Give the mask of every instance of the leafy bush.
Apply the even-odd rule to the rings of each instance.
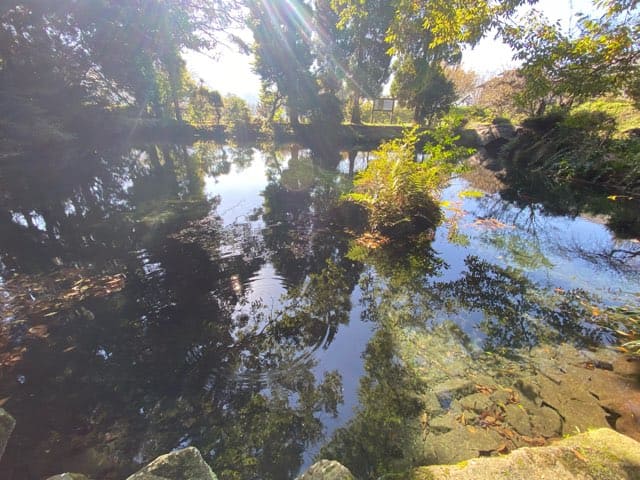
[[[530,119],[522,123],[531,130],[517,137],[503,149],[503,158],[517,165],[523,165],[530,169],[544,171],[547,177],[557,183],[568,183],[576,180],[587,181],[630,191],[640,191],[640,139],[616,137],[617,127],[616,119],[604,111],[590,111],[581,109],[560,117],[555,115]]]
[[[418,154],[419,135],[416,128],[406,131],[402,138],[383,143],[373,154],[374,158],[365,170],[359,173],[354,182],[354,191],[346,196],[347,200],[363,206],[367,213],[369,230],[396,237],[406,234],[416,233],[435,228],[441,219],[441,212],[435,195],[460,165],[460,161],[471,154],[472,150],[456,145],[457,136],[453,133],[463,119],[458,115],[447,115],[429,134],[429,140],[424,144],[422,156]]]

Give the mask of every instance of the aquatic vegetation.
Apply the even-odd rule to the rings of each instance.
[[[618,343],[618,349],[625,353],[629,353],[640,356],[640,310],[637,306],[627,305],[606,308],[602,311],[597,305],[591,305],[592,322],[603,326],[611,331],[615,337]]]
[[[446,116],[428,134],[420,134],[416,128],[404,132],[404,137],[383,143],[373,154],[374,158],[364,171],[360,172],[354,181],[354,190],[343,198],[363,207],[367,211],[368,225],[371,231],[397,238],[407,234],[413,234],[435,229],[443,217],[436,199],[439,191],[451,178],[452,173],[460,169],[460,161],[471,154],[473,150],[455,145],[458,138],[454,131],[460,124],[462,120],[459,115],[451,114]],[[418,147],[423,142],[422,152]]]

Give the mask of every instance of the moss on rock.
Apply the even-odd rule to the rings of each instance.
[[[522,448],[502,457],[479,458],[469,461],[463,466],[438,465],[416,468],[406,477],[413,480],[422,479],[445,480],[481,480],[485,479],[498,480],[528,480],[532,478],[552,478],[556,480],[631,480],[640,479],[640,443],[610,429],[597,429],[561,440],[547,447],[533,448]]]

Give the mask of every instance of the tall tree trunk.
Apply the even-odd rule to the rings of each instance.
[[[289,105],[288,110],[289,108],[289,111],[290,123],[292,127],[296,127],[299,126],[299,113],[297,107],[298,106]]]
[[[349,177],[353,177],[355,168],[355,162],[357,155],[357,150],[353,150],[348,152],[349,166],[349,174],[348,172]]]
[[[168,67],[168,74],[170,87],[173,106],[174,106],[175,118],[178,121],[182,121],[182,117],[180,108],[178,95],[179,85],[177,68],[173,64],[173,60]]]
[[[357,92],[356,94],[354,94],[352,106],[351,111],[351,123],[356,124],[362,124],[361,114],[360,101],[360,96]]]

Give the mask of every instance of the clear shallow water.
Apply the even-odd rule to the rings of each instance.
[[[544,205],[527,189],[513,192],[477,181],[489,173],[454,180],[442,194],[448,219],[436,232],[434,242],[408,243],[383,251],[357,252],[350,236],[338,225],[335,201],[349,185],[349,163],[345,156],[336,170],[322,170],[323,159],[296,147],[277,151],[200,145],[83,147],[27,159],[33,166],[30,176],[8,164],[1,169],[0,236],[2,315],[0,399],[19,423],[0,466],[0,477],[10,479],[40,478],[64,471],[80,471],[101,479],[122,478],[159,454],[188,444],[198,446],[220,478],[293,478],[326,445],[348,438],[355,412],[363,408],[370,378],[386,378],[397,364],[382,325],[396,314],[410,319],[408,332],[453,321],[466,336],[471,350],[496,352],[554,342],[567,342],[582,346],[610,343],[612,336],[587,317],[593,306],[637,304],[640,287],[637,258],[618,253],[638,249],[635,240],[618,240],[602,222],[576,215],[580,210],[602,214],[604,208],[590,199]],[[633,205],[614,205],[613,218],[622,218]],[[462,191],[485,188],[483,195],[465,196]],[[362,154],[355,161],[356,169],[367,162]],[[369,436],[376,438],[376,424],[371,422]],[[389,463],[396,454],[388,448]]]

